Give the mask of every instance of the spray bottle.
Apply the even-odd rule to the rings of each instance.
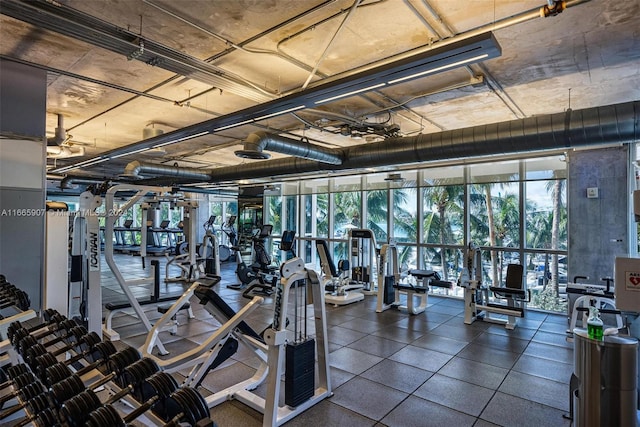
[[[589,338],[599,340],[603,340],[603,322],[600,317],[598,308],[591,306],[589,308],[589,317],[587,321],[587,330]]]

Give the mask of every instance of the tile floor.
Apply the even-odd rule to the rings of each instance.
[[[499,325],[480,322],[469,325],[463,324],[463,304],[461,300],[429,296],[430,305],[425,313],[414,316],[395,310],[375,314],[375,297],[369,295],[364,301],[341,307],[326,306],[333,395],[287,423],[287,426],[486,426],[569,426],[570,422],[562,416],[569,411],[568,384],[573,368],[573,347],[565,340],[566,316],[529,311],[513,332]],[[189,320],[183,315],[179,316],[180,324],[177,336],[163,335],[163,342],[172,355],[194,347],[208,336],[219,324],[195,302],[194,309],[196,319]],[[217,391],[251,375],[255,364],[246,352],[240,351],[207,376],[200,390],[204,395]],[[261,414],[236,401],[229,401],[211,409],[211,418],[221,427],[248,427],[261,425]],[[114,318],[114,328],[121,334],[123,342],[138,347],[145,341],[144,326],[131,315],[123,313]],[[239,292],[226,288],[227,284],[236,283],[233,262],[223,265],[222,282],[213,288],[236,310],[248,301]],[[273,306],[269,297],[246,321],[259,332],[271,321]],[[123,300],[123,295],[113,276],[103,263],[103,298],[105,302]],[[120,255],[116,259],[127,279],[142,275],[140,258]],[[182,286],[161,284],[162,292],[182,293]],[[157,318],[159,314],[151,310],[148,317]],[[142,295],[147,291],[141,287],[135,291]]]

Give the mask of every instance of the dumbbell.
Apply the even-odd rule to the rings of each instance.
[[[7,335],[11,342],[15,331],[21,329],[26,329],[29,334],[36,332],[41,329],[45,328],[53,324],[60,323],[67,318],[60,314],[54,309],[46,309],[43,313],[43,317],[46,321],[32,327],[27,328],[24,324],[19,321],[15,321],[10,324],[7,329]]]
[[[26,372],[14,378],[13,383],[14,391],[5,395],[0,398],[0,408],[8,401],[18,396],[22,390],[31,384],[40,384],[41,389],[42,387],[39,381],[35,378],[31,372]]]
[[[25,364],[21,363],[21,364],[10,366],[7,369],[3,368],[4,376],[9,379],[0,385],[0,389],[3,389],[13,384],[13,380],[20,375],[26,373],[31,373],[29,367]]]
[[[42,344],[38,343],[26,349],[26,354],[22,355],[27,364],[33,368],[36,363],[37,356],[49,353],[54,357],[65,353],[72,349],[78,354],[73,357],[74,361],[77,361],[84,357],[94,345],[102,341],[101,337],[96,332],[91,332],[77,338],[77,341],[68,344],[50,353]],[[87,350],[83,352],[82,348],[86,348]]]
[[[0,415],[0,419],[4,418],[24,408],[26,408],[30,416],[25,419],[34,420],[39,413],[49,408],[57,408],[68,400],[88,389],[92,391],[109,381],[102,379],[86,387],[78,375],[73,375],[59,382],[52,385],[49,390],[44,392],[38,391],[34,394],[33,390],[28,394],[20,394],[23,404],[11,408]],[[131,383],[125,388],[120,390],[108,399],[104,404],[112,404],[128,394],[135,388],[160,369],[152,359],[146,358],[137,361],[124,369],[122,375],[127,378],[124,380]]]
[[[78,326],[78,324],[71,320],[65,320],[55,332],[57,337],[48,341],[40,343],[45,347],[50,347],[50,346],[66,340],[76,338],[87,333],[85,326]],[[41,338],[37,338],[36,336],[28,334],[25,335],[26,331],[24,332],[17,331],[13,338],[18,338],[18,340],[14,346],[17,352],[22,355],[26,353],[26,349],[38,343]],[[53,334],[54,332],[45,335],[45,336]],[[84,329],[85,333],[81,333]]]
[[[91,413],[84,412],[87,408],[82,406],[89,400],[81,398],[68,400],[60,410],[61,418],[65,419],[71,427],[78,425],[95,426],[123,426],[137,418],[159,403],[159,401],[164,401],[179,388],[177,381],[170,375],[164,372],[159,372],[148,378],[145,382],[149,388],[153,389],[156,394],[122,419],[118,413],[111,405],[99,405],[93,408]]]
[[[2,403],[7,401],[14,397],[18,397],[24,403],[22,404],[16,405],[0,413],[0,419],[3,419],[23,409],[25,403],[29,401],[39,395],[45,390],[44,387],[40,381],[37,381],[30,383],[13,393],[13,395],[7,399],[7,395],[1,398],[6,399]]]
[[[187,423],[192,426],[196,426],[199,421],[209,418],[209,411],[204,399],[194,388],[184,387],[176,390],[164,399],[174,414],[165,426],[178,426],[183,423]],[[91,412],[85,421],[86,427],[102,427],[107,426],[124,427],[148,410],[144,405],[122,418],[115,408],[109,404],[98,408]]]
[[[28,310],[30,306],[30,299],[27,293],[20,290],[16,290],[12,296],[5,298],[0,298],[0,309],[8,308],[9,307],[14,306],[23,311]]]
[[[111,342],[101,342],[96,345],[96,349],[104,354],[101,358],[74,373],[80,377],[85,374],[96,368],[107,378],[106,382],[118,377],[123,372],[126,367],[140,359],[140,355],[136,349],[128,347],[123,350],[116,352]],[[44,379],[41,378],[44,384],[51,385],[57,383],[74,374],[67,366],[65,363],[58,362],[44,370]]]
[[[11,335],[9,338],[12,344],[16,349],[19,344],[20,340],[28,336],[30,336],[36,340],[39,340],[47,337],[51,335],[59,335],[64,332],[73,327],[78,326],[78,324],[72,320],[66,319],[51,325],[49,330],[35,334],[30,333],[27,328],[22,328],[13,330]]]

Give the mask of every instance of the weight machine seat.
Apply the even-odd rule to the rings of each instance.
[[[529,301],[528,295],[529,295],[528,291],[524,289],[524,282],[523,278],[524,268],[522,264],[508,264],[505,281],[505,286],[493,286],[489,287],[496,297],[503,299],[511,298],[527,302]]]
[[[322,246],[324,250],[327,257],[329,267],[331,272],[332,278],[336,278],[340,276],[339,275],[333,262],[333,260],[330,254],[328,245],[326,240],[319,239],[317,240],[316,241],[316,246]]]
[[[413,276],[420,280],[429,279],[429,286],[451,289],[453,285],[453,282],[445,281],[441,280],[440,276],[436,271],[430,270],[411,269],[408,273]],[[418,288],[424,288],[423,286]]]
[[[210,286],[200,285],[195,289],[194,294],[200,300],[200,304],[205,305],[209,303],[213,305],[229,320],[236,315],[235,309],[234,311]],[[243,333],[261,342],[264,342],[263,338],[244,321],[241,321],[238,325],[238,329]]]

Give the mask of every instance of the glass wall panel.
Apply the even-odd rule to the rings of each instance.
[[[418,244],[418,233],[417,188],[392,189],[392,202],[393,200],[392,218],[393,236],[396,242],[401,242]]]
[[[316,228],[316,236],[326,238],[328,237],[329,225],[329,196],[326,192],[325,194],[319,194],[312,196],[315,198],[316,206],[315,216]]]
[[[272,234],[275,235],[281,235],[282,231],[282,197],[278,196],[266,196],[265,199],[264,223],[273,225]]]
[[[357,191],[352,191],[348,192],[343,192],[333,193],[333,219],[334,223],[333,236],[336,238],[346,238],[347,230],[350,228],[362,228],[362,223],[360,214],[361,210],[361,192]]]
[[[423,207],[423,234],[422,243],[452,244],[464,244],[464,186],[460,185],[444,185],[438,186],[426,187],[422,189]]]
[[[526,247],[538,249],[567,249],[567,220],[566,197],[566,180],[527,181],[525,185],[526,199]]]
[[[365,228],[371,229],[373,232],[377,242],[380,245],[388,241],[387,224],[389,214],[388,205],[388,194],[389,190],[373,190],[367,192],[367,207]]]
[[[507,182],[518,181],[520,176],[519,169],[520,162],[517,159],[512,161],[486,163],[469,166],[470,178],[472,183],[484,183]]]

